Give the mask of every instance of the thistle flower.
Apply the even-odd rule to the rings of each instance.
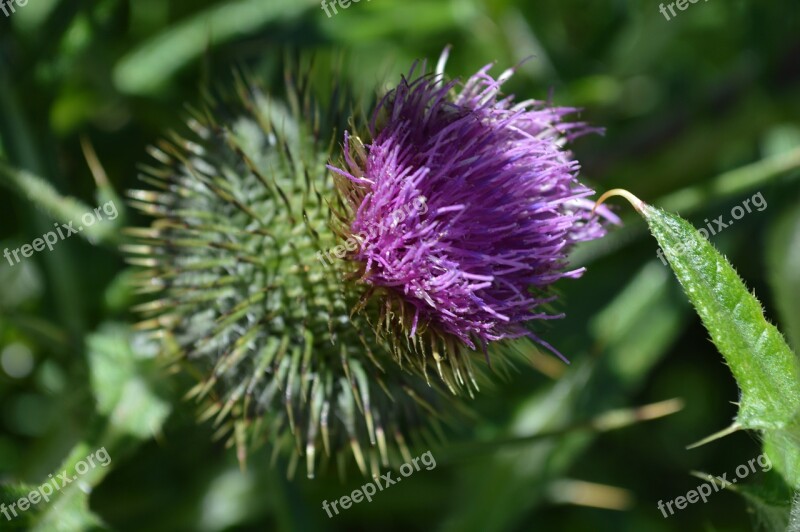
[[[555,107],[535,100],[517,101],[501,94],[501,86],[513,75],[512,69],[493,79],[488,65],[461,84],[457,80],[444,83],[442,71],[448,54],[446,50],[434,75],[416,67],[383,100],[374,115],[369,132],[372,140],[365,146],[360,139],[346,133],[344,163],[330,168],[346,179],[342,184],[351,205],[350,233],[361,235],[362,245],[349,257],[363,265],[361,280],[395,303],[385,314],[404,335],[413,337],[423,329],[430,343],[454,338],[470,349],[486,349],[490,343],[525,336],[555,351],[531,329],[536,321],[563,317],[543,310],[554,298],[549,288],[559,279],[580,277],[584,270],[567,268],[567,256],[574,244],[603,236],[605,229],[598,218],[590,215],[592,190],[578,181],[579,164],[563,146],[566,142],[590,130],[583,124],[567,120],[576,109]],[[449,357],[451,364],[466,364],[457,345]],[[406,208],[423,197],[426,207],[424,213]],[[399,223],[390,215],[400,209],[409,214]],[[608,220],[618,221],[609,211],[600,211]]]
[[[370,127],[372,142],[365,146],[358,137],[345,134],[343,164],[326,170],[336,144],[331,136],[351,114],[352,107],[332,97],[326,107],[344,112],[324,113],[309,90],[296,90],[291,77],[284,105],[250,83],[238,82],[234,105],[213,102],[189,121],[190,134],[160,144],[150,152],[159,164],[145,169],[144,179],[154,190],[131,191],[134,206],[156,218],[149,228],[130,229],[132,262],[141,267],[140,288],[151,299],[137,309],[146,317],[140,326],[162,340],[166,352],[201,380],[188,395],[204,400],[203,419],[212,418],[243,461],[247,447],[265,440],[291,456],[290,472],[304,456],[309,476],[313,476],[318,458],[342,460],[349,451],[363,472],[388,464],[392,454],[411,458],[405,443],[436,428],[439,415],[460,406],[457,398],[444,399],[443,391],[477,390],[480,374],[471,361],[476,348],[505,350],[505,339],[523,338],[545,344],[529,327],[533,321],[558,317],[542,310],[553,298],[548,289],[555,281],[583,273],[565,268],[570,246],[603,235],[601,223],[589,215],[591,191],[577,180],[578,165],[561,145],[587,128],[564,119],[572,110],[500,96],[500,88],[511,72],[493,80],[485,67],[462,86],[427,73],[424,66],[381,100]],[[347,260],[321,260],[334,249],[350,250]],[[429,377],[429,366],[435,367],[438,377]]]
[[[138,325],[162,340],[166,353],[200,379],[188,395],[203,400],[201,419],[214,418],[220,436],[236,447],[242,462],[249,446],[265,441],[291,457],[290,473],[304,456],[309,477],[314,475],[317,460],[336,459],[340,465],[350,452],[363,472],[375,473],[399,453],[410,460],[407,442],[436,424],[436,412],[443,412],[438,386],[403,371],[391,361],[386,343],[376,338],[362,316],[349,316],[363,290],[348,278],[350,264],[340,261],[327,264],[316,256],[340,243],[331,226],[337,204],[330,173],[326,169],[335,129],[350,113],[346,100],[329,102],[328,107],[345,109],[343,117],[322,111],[309,90],[296,88],[291,76],[285,102],[268,96],[252,82],[237,82],[236,97],[212,102],[188,122],[191,131],[150,150],[158,164],[146,168],[142,178],[153,189],[132,191],[133,205],[156,219],[148,228],[131,228],[130,262],[141,267],[139,287],[150,300],[137,308],[146,318]]]

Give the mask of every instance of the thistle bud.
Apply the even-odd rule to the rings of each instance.
[[[338,202],[326,163],[330,160],[336,121],[332,113],[323,113],[308,92],[295,88],[290,78],[285,101],[270,97],[252,83],[238,82],[235,97],[212,102],[188,121],[189,134],[163,142],[150,151],[157,164],[147,167],[141,177],[149,189],[131,192],[132,204],[156,219],[146,228],[132,229],[131,262],[141,267],[139,288],[150,300],[137,309],[145,316],[139,327],[159,337],[170,357],[200,379],[188,395],[202,400],[202,419],[213,419],[219,434],[236,446],[241,461],[250,445],[265,441],[290,456],[290,473],[304,456],[309,477],[314,476],[316,461],[352,454],[361,470],[375,472],[398,452],[410,457],[406,443],[434,417],[439,399],[437,387],[395,365],[388,353],[389,346],[374,335],[363,315],[350,315],[364,291],[352,278],[351,263],[331,258],[331,251],[343,243],[334,230]]]

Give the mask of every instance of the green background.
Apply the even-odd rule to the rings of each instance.
[[[280,64],[287,50],[313,51],[321,63],[342,57],[344,81],[368,93],[394,82],[419,57],[435,61],[446,44],[454,45],[447,73],[463,77],[496,60],[497,73],[526,59],[506,89],[521,98],[552,99],[556,104],[582,107],[581,119],[606,128],[605,135],[582,138],[573,146],[586,180],[600,189],[625,187],[644,200],[675,209],[700,227],[760,191],[768,208],[752,212],[712,239],[763,301],[767,314],[796,344],[800,336],[800,212],[798,208],[800,125],[800,19],[795,1],[700,1],[667,22],[655,1],[361,0],[328,19],[318,3],[301,0],[254,0],[233,2],[141,0],[32,0],[9,17],[0,14],[0,175],[0,248],[17,248],[46,232],[66,203],[23,185],[36,182],[16,170],[27,171],[92,208],[113,198],[122,211],[124,190],[139,186],[136,167],[149,161],[145,148],[182,124],[187,104],[200,104],[203,90],[230,86],[235,68],[250,71],[278,90],[282,86]],[[344,477],[286,480],[283,462],[271,467],[269,453],[262,449],[251,454],[246,475],[239,472],[234,452],[212,441],[213,427],[196,423],[194,405],[181,400],[183,383],[164,374],[146,346],[127,347],[125,323],[135,322],[128,270],[117,248],[121,224],[147,223],[130,209],[90,241],[74,237],[16,266],[0,263],[0,361],[33,361],[31,371],[14,378],[0,368],[0,483],[37,485],[57,470],[76,443],[95,440],[106,425],[126,434],[88,500],[90,510],[115,530],[751,530],[758,519],[736,493],[719,493],[664,520],[655,504],[683,495],[701,482],[690,471],[728,474],[760,453],[756,434],[739,433],[691,451],[686,446],[728,425],[736,412],[737,386],[668,269],[655,257],[656,245],[627,206],[620,206],[626,227],[575,252],[574,263],[589,267],[583,279],[558,284],[566,319],[542,325],[541,333],[573,362],[569,367],[540,356],[473,400],[478,417],[452,427],[449,444],[431,449],[438,465],[329,520],[320,505],[349,493],[366,481],[354,470]],[[680,413],[607,433],[573,431],[531,442],[464,448],[465,442],[521,437],[581,423],[611,409],[632,407],[678,397],[686,404]],[[52,505],[41,505],[28,516],[72,530],[68,516],[81,514],[82,496],[75,494]],[[98,188],[81,150],[81,137],[93,146],[110,182]],[[584,504],[610,501],[598,484],[624,490],[624,510],[596,509]]]

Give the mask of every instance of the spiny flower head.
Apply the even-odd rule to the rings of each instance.
[[[331,168],[347,180],[353,204],[350,232],[362,235],[360,247],[350,257],[363,263],[363,281],[393,293],[413,313],[407,333],[413,336],[421,323],[458,339],[471,349],[507,338],[529,337],[547,346],[530,329],[531,321],[561,317],[541,310],[553,297],[548,290],[558,279],[579,277],[584,269],[567,269],[567,254],[575,243],[601,237],[605,231],[598,218],[590,215],[592,190],[578,181],[579,164],[564,147],[565,142],[589,130],[584,124],[566,120],[575,110],[532,100],[516,102],[513,96],[501,95],[501,87],[514,71],[508,71],[493,79],[488,65],[461,84],[456,80],[445,83],[441,71],[448,51],[444,52],[437,74],[427,74],[424,64],[418,76],[415,70],[382,100],[373,118],[368,146],[346,133],[344,165]],[[426,209],[408,208],[422,198]],[[406,214],[400,220],[391,216],[398,211]],[[601,213],[616,221],[607,210]]]
[[[403,370],[391,360],[387,343],[376,337],[363,316],[350,316],[363,291],[349,275],[353,264],[343,261],[326,264],[316,257],[340,242],[331,225],[338,203],[331,175],[326,169],[335,130],[351,115],[346,97],[322,105],[303,81],[297,83],[291,74],[285,98],[274,98],[251,81],[237,83],[235,95],[212,99],[203,111],[194,113],[186,135],[162,142],[150,151],[157,163],[146,168],[142,177],[151,190],[130,191],[134,206],[155,218],[150,227],[129,229],[131,262],[141,267],[139,286],[149,300],[138,308],[145,318],[138,326],[163,341],[164,352],[200,380],[188,395],[202,401],[201,419],[214,419],[219,435],[237,448],[241,461],[250,446],[267,441],[278,454],[288,454],[290,472],[303,457],[308,475],[313,477],[318,462],[336,461],[341,467],[350,453],[362,471],[376,473],[400,455],[411,457],[407,448],[421,433],[437,426],[437,414],[448,410],[440,404],[440,386]],[[346,110],[340,122],[338,108]]]

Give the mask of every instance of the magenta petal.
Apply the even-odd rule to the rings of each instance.
[[[501,86],[513,72],[508,71],[497,79],[489,75],[490,64],[462,84],[442,82],[441,76],[410,74],[380,104],[373,120],[374,139],[368,147],[361,180],[344,170],[332,168],[366,191],[349,229],[368,236],[353,257],[368,265],[365,282],[392,289],[415,309],[412,332],[416,331],[418,319],[429,322],[473,347],[506,338],[531,337],[543,345],[550,347],[529,331],[528,322],[550,317],[539,308],[553,299],[546,289],[559,279],[578,277],[583,270],[566,271],[567,254],[575,243],[599,238],[606,233],[601,221],[620,222],[608,209],[599,211],[600,217],[591,215],[591,191],[578,180],[579,163],[562,146],[576,136],[592,131],[583,124],[563,121],[574,109],[552,107],[539,101],[515,102],[513,97],[500,95]]]

